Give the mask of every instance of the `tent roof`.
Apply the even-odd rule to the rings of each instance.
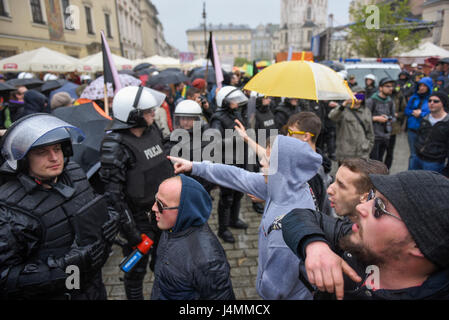
[[[439,56],[440,58],[449,57],[449,51],[434,44],[430,42],[427,42],[422,44],[417,48],[408,52],[403,53],[398,56],[401,57],[422,57]]]
[[[101,51],[97,53],[80,59],[80,71],[91,72],[103,71],[103,55]],[[135,61],[130,60],[120,56],[112,54],[113,61],[118,71],[123,70],[131,70],[136,65]]]
[[[52,71],[57,72],[66,72],[75,71],[80,60],[59,52],[45,47],[42,47],[37,49],[25,52],[0,60],[0,66],[3,71],[13,71],[48,72]]]

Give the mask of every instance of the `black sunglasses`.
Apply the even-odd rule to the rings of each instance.
[[[439,103],[442,101],[434,99],[429,99],[429,101],[427,102],[432,103]]]
[[[391,216],[392,217],[401,221],[403,220],[399,217],[387,211],[385,203],[379,198],[375,198],[375,192],[374,190],[370,190],[367,197],[367,201],[373,200],[374,198],[374,207],[373,214],[376,219],[378,219],[383,215]]]
[[[164,207],[164,206],[160,200],[157,197],[155,198],[157,206],[159,213],[161,213],[162,214],[164,210],[174,210],[179,208],[177,207]]]

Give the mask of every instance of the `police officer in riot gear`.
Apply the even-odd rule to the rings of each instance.
[[[8,130],[2,140],[2,156],[6,159],[1,168],[2,173],[9,173],[9,178],[0,188],[0,299],[63,299],[84,300],[107,299],[106,291],[102,280],[101,269],[109,255],[113,240],[118,230],[118,213],[108,206],[103,196],[96,195],[89,184],[84,172],[76,163],[69,161],[72,151],[72,143],[80,143],[84,138],[83,133],[77,128],[51,115],[36,113],[22,118],[14,123]],[[70,283],[75,287],[68,286],[66,280]]]
[[[300,104],[298,99],[290,98],[285,98],[283,103],[282,103],[275,109],[274,114],[277,128],[280,129],[285,125],[286,125],[290,116],[301,111],[302,111],[300,105]]]
[[[203,149],[211,142],[202,140],[202,134],[210,128],[203,116],[203,110],[198,102],[191,100],[184,100],[177,104],[174,114],[174,130],[171,134],[170,149],[170,154],[176,157],[180,157],[190,161],[195,161],[210,160],[211,155],[206,155],[203,159]],[[209,193],[215,185],[200,177],[193,176],[205,189]]]
[[[160,233],[153,215],[151,219],[151,208],[154,203],[157,190],[160,183],[175,174],[170,161],[166,158],[167,151],[164,147],[161,132],[154,121],[155,109],[161,105],[165,98],[164,94],[149,88],[144,87],[128,86],[118,91],[112,104],[113,118],[110,128],[103,141],[101,149],[101,163],[100,176],[105,185],[105,192],[110,202],[121,215],[121,233],[128,243],[122,247],[125,258],[133,251],[133,247],[140,243],[144,234],[154,241],[151,264],[153,265],[155,257],[155,249]],[[127,298],[131,300],[143,300],[143,280],[147,270],[149,255],[145,255],[133,269],[124,275],[124,282]]]
[[[210,127],[219,131],[223,140],[223,159],[225,164],[232,164],[244,168],[247,155],[247,151],[242,157],[244,161],[239,161],[239,157],[236,145],[236,139],[232,137],[229,142],[225,137],[225,129],[234,129],[235,125],[235,120],[239,120],[245,127],[247,124],[244,114],[244,110],[249,100],[240,89],[232,86],[226,86],[217,91],[216,99],[217,109],[210,121]],[[231,189],[220,187],[220,198],[218,206],[218,236],[226,242],[232,243],[236,241],[228,228],[228,226],[239,229],[245,229],[249,226],[239,218],[241,200],[244,194],[240,192]],[[233,145],[233,155],[226,154],[226,144],[231,142]],[[248,147],[244,145],[245,150]]]

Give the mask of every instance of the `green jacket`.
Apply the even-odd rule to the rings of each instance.
[[[338,161],[341,161],[346,158],[369,158],[369,156],[374,144],[374,133],[371,112],[367,107],[361,106],[360,108],[351,110],[349,107],[336,107],[329,113],[328,117],[336,123],[336,156]],[[357,119],[353,112],[357,114],[364,125],[366,130],[366,134],[360,122]]]

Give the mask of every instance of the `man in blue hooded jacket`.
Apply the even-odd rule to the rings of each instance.
[[[218,239],[211,230],[207,222],[211,212],[212,206],[211,198],[202,185],[192,178],[182,175],[165,180],[160,185],[152,209],[155,213],[158,228],[163,230],[158,244],[157,253],[158,258],[155,265],[155,279],[151,296],[151,300],[231,300],[235,299],[230,276],[230,268],[225,252]]]
[[[411,96],[409,100],[404,113],[407,117],[407,128],[408,140],[410,151],[409,166],[409,170],[411,169],[414,157],[416,157],[415,147],[415,143],[417,136],[417,132],[420,126],[421,120],[430,113],[428,105],[428,100],[433,90],[433,80],[429,77],[423,77],[418,83],[415,90],[415,94]]]
[[[317,172],[322,162],[322,157],[312,149],[308,143],[292,137],[277,136],[272,144],[267,145],[266,156],[261,161],[262,170],[265,174],[254,173],[232,166],[207,162],[192,162],[179,158],[169,157],[175,164],[175,173],[188,172],[222,186],[245,193],[251,194],[260,199],[265,200],[265,208],[259,228],[258,250],[258,269],[256,281],[256,290],[263,299],[270,300],[311,300],[312,296],[309,290],[299,278],[299,264],[296,257],[283,240],[282,235],[282,226],[280,221],[285,214],[296,207],[314,209],[315,205],[307,183]]]

